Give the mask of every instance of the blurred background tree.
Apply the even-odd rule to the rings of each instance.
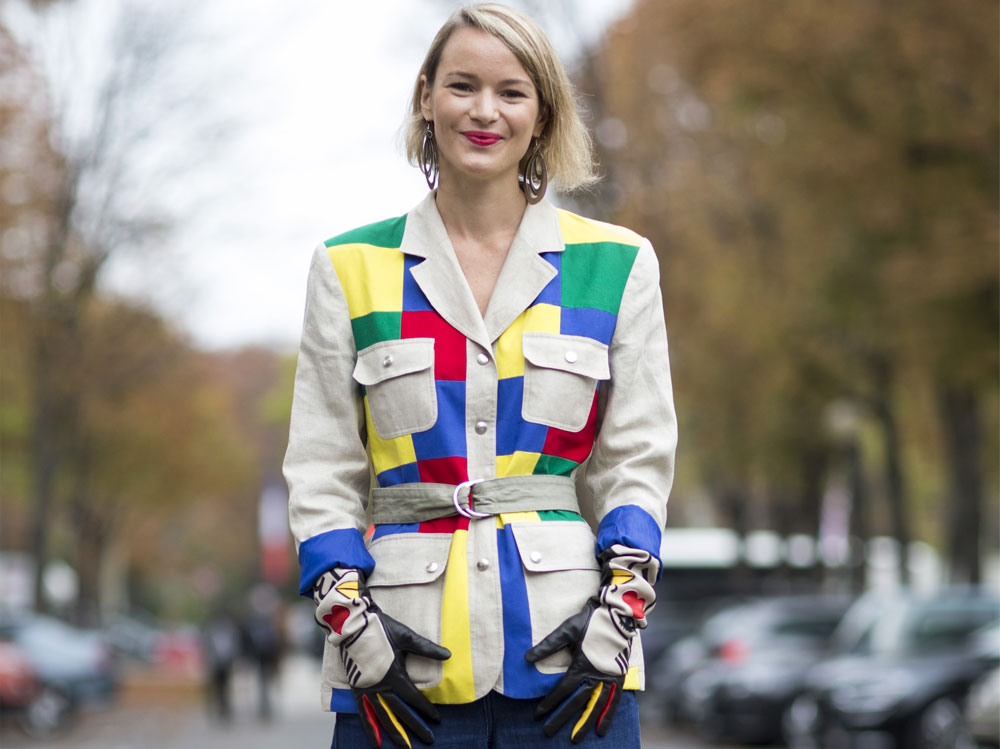
[[[904,575],[908,543],[917,536],[945,549],[952,580],[978,581],[984,547],[995,552],[997,477],[996,413],[998,378],[997,168],[998,162],[996,3],[968,0],[946,8],[932,2],[853,2],[843,5],[640,0],[596,49],[583,88],[599,101],[598,142],[609,179],[584,207],[647,233],[660,253],[682,433],[678,499],[697,486],[706,487],[722,522],[744,532],[752,525],[816,533],[827,473],[844,460],[838,441],[864,448],[855,468],[871,486],[851,509],[856,529],[899,540]],[[830,429],[830,408],[846,404],[859,415],[849,435]],[[683,499],[673,509],[684,516]]]
[[[111,297],[98,282],[110,259],[120,254],[144,259],[153,274],[163,269],[157,257],[171,250],[172,215],[163,196],[191,166],[218,147],[218,123],[203,116],[204,91],[178,87],[171,73],[179,56],[191,53],[192,40],[184,36],[187,7],[124,3],[107,8],[67,1],[12,4],[5,8],[11,27],[0,25],[0,132],[5,152],[0,167],[0,200],[3,358],[0,409],[3,444],[1,549],[24,549],[34,562],[34,602],[45,609],[44,570],[52,558],[69,559],[80,583],[73,618],[95,624],[102,612],[128,609],[130,592],[158,610],[192,608],[183,594],[167,601],[155,589],[191,591],[190,578],[201,569],[207,595],[220,595],[220,576],[247,584],[256,580],[256,504],[265,471],[274,474],[287,425],[273,413],[262,413],[286,359],[264,350],[219,356],[199,351],[149,307]],[[134,580],[153,581],[153,590],[138,590]]]

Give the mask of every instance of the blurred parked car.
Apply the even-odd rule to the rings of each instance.
[[[69,698],[57,689],[44,683],[29,659],[18,646],[11,642],[0,641],[0,720],[13,719],[24,732],[35,737],[45,736],[66,724],[72,715],[73,707]]]
[[[139,617],[116,614],[109,618],[104,627],[104,639],[113,649],[117,655],[127,660],[140,663],[150,663],[154,662],[158,645],[163,633],[156,625]]]
[[[112,652],[98,633],[79,629],[50,617],[26,613],[0,615],[0,641],[12,642],[30,663],[43,683],[65,697],[75,707],[101,706],[111,700],[117,691],[118,679]]]
[[[976,631],[1000,619],[1000,601],[978,590],[952,590],[928,598],[909,595],[866,596],[845,618],[844,627],[852,635],[842,637],[839,653],[817,664],[807,674],[804,688],[787,710],[783,721],[787,743],[792,747],[854,747],[863,741],[865,746],[895,746],[901,749],[950,748],[969,746],[962,711],[971,685],[995,664],[975,644]]]
[[[163,631],[157,639],[154,649],[153,661],[160,671],[171,676],[196,679],[203,678],[205,671],[201,633],[196,627],[185,625]]]
[[[980,677],[972,686],[965,707],[966,726],[970,736],[979,746],[1000,747],[1000,622],[996,622],[991,625],[978,631],[974,638],[973,650],[985,660],[994,664],[993,668]]]
[[[771,598],[738,605],[720,611],[706,621],[700,633],[703,655],[679,686],[683,714],[695,722],[702,733],[712,739],[726,738],[747,741],[772,741],[780,738],[781,715],[797,692],[808,667],[816,661],[850,604],[848,597],[810,595]]]
[[[1000,746],[1000,667],[995,667],[977,680],[970,690],[965,713],[967,729],[970,736],[981,746]]]

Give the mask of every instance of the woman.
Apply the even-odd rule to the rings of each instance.
[[[639,746],[635,691],[643,684],[638,634],[652,605],[676,436],[657,263],[650,243],[631,231],[557,210],[543,198],[549,174],[568,190],[593,181],[589,139],[581,124],[571,85],[550,44],[533,20],[504,6],[488,4],[458,11],[433,40],[414,89],[408,153],[423,169],[432,192],[411,213],[340,235],[320,245],[312,262],[285,471],[290,487],[290,517],[302,568],[300,592],[316,600],[318,620],[328,632],[323,668],[323,703],[338,714],[333,746],[379,745],[385,736],[398,746],[411,746],[411,737],[440,746]]]

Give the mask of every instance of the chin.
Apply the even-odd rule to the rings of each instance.
[[[517,169],[508,167],[501,169],[494,165],[474,164],[466,163],[451,171],[458,180],[473,180],[479,182],[486,183],[499,180],[510,180],[516,183],[517,177]]]

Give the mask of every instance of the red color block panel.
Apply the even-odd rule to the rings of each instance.
[[[597,395],[596,390],[587,424],[578,432],[569,432],[550,427],[547,433],[544,445],[541,452],[545,455],[555,456],[581,463],[588,457],[593,446],[596,430],[597,408]]]
[[[433,520],[421,522],[418,527],[418,532],[423,533],[442,533],[451,534],[458,530],[468,530],[470,519],[465,517],[455,516],[453,517],[438,518]]]
[[[410,338],[431,337],[435,339],[435,380],[464,380],[466,376],[466,338],[442,318],[436,311],[404,311],[401,315],[401,338]]]
[[[426,482],[452,484],[458,484],[468,480],[467,461],[465,457],[446,457],[418,461],[418,468],[421,482]]]

